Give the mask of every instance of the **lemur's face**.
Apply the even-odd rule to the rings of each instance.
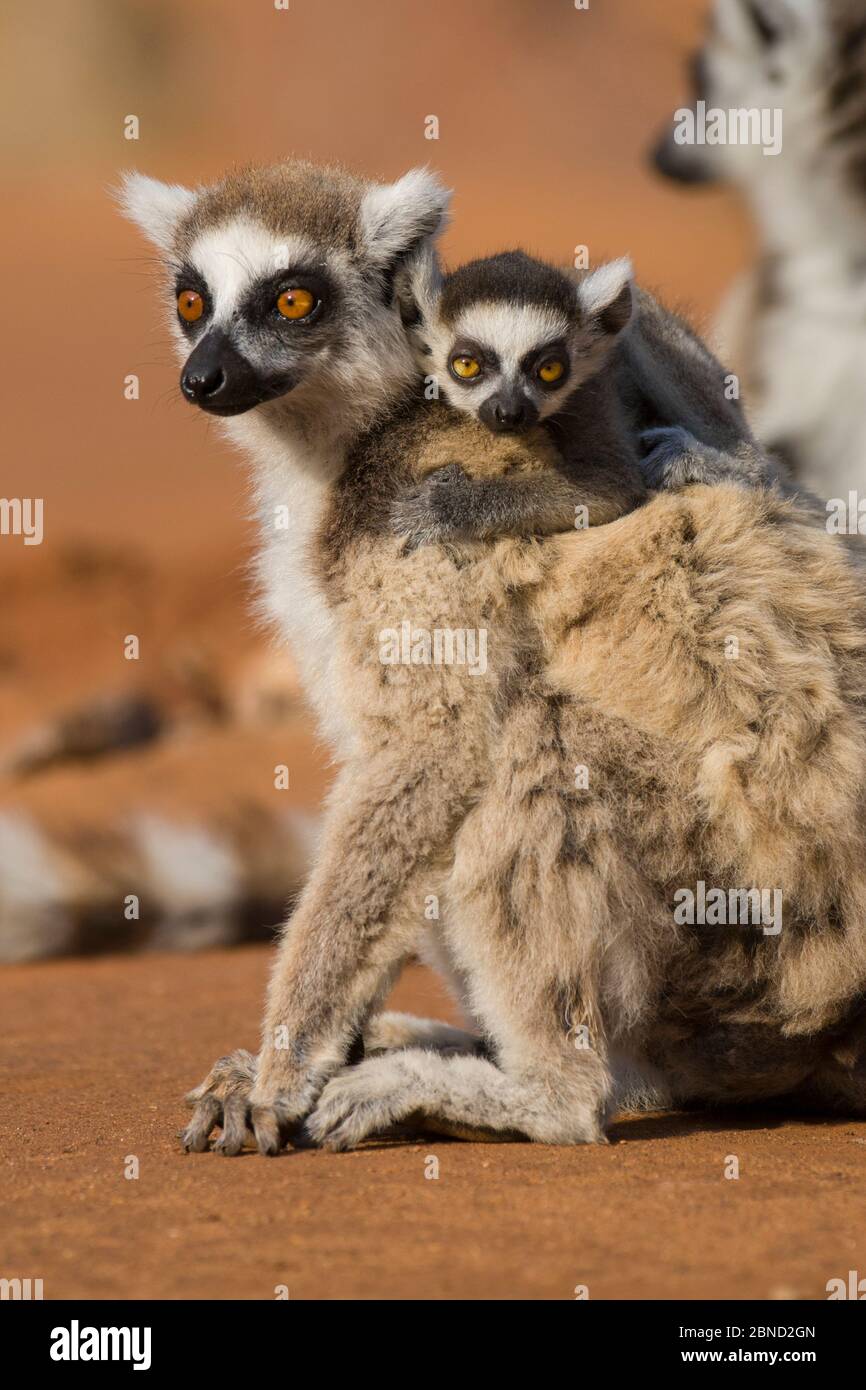
[[[333,410],[340,410],[350,393],[362,394],[387,360],[393,374],[411,376],[412,362],[395,302],[394,281],[404,257],[437,232],[448,198],[430,174],[418,170],[393,185],[369,185],[341,171],[292,162],[269,169],[245,171],[198,193],[131,176],[124,193],[126,210],[145,229],[163,253],[174,336],[184,363],[179,384],[186,400],[212,415],[235,416],[295,393],[319,404],[328,396]]]
[[[683,108],[695,111],[701,101],[707,110],[762,112],[784,111],[781,134],[786,139],[811,141],[821,128],[823,112],[820,91],[837,60],[833,55],[832,10],[845,0],[717,0],[711,12],[705,42],[690,62],[691,92]],[[768,175],[780,156],[766,156],[752,116],[747,127],[748,138],[718,140],[715,131],[707,127],[707,141],[680,142],[676,137],[677,123],[668,124],[652,155],[658,171],[682,183],[703,183],[724,180],[747,185],[755,177]]]
[[[209,413],[224,416],[240,414],[290,392],[340,359],[343,342],[342,324],[347,302],[360,291],[359,277],[348,264],[336,267],[333,256],[295,236],[281,244],[264,228],[237,218],[197,235],[175,269],[173,287],[179,335],[187,355],[179,381],[184,398]]]
[[[520,433],[562,409],[564,401],[586,378],[598,370],[616,334],[626,325],[632,313],[630,267],[625,261],[606,266],[579,282],[570,280],[565,274],[518,251],[470,263],[446,278],[437,297],[423,309],[418,335],[423,341],[422,369],[436,378],[441,392],[453,406],[478,418],[489,429],[498,433]]]
[[[438,352],[434,352],[435,371],[448,399],[460,409],[476,415],[487,428],[497,432],[523,432],[558,408],[562,393],[572,377],[573,325],[560,315],[541,306],[479,303],[462,312],[454,325],[442,325]]]

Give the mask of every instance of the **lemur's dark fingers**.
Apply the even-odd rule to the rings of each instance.
[[[254,1138],[249,1125],[249,1109],[247,1096],[239,1094],[228,1096],[223,1106],[222,1127],[222,1134],[213,1146],[215,1151],[227,1156],[234,1156],[240,1153],[247,1142]]]
[[[222,1104],[213,1094],[209,1094],[196,1101],[193,1116],[180,1138],[186,1152],[204,1152],[208,1149],[210,1134],[222,1116]]]
[[[252,1122],[257,1146],[261,1154],[268,1156],[276,1156],[283,1147],[283,1138],[280,1124],[275,1107],[268,1105],[259,1105],[252,1108]]]

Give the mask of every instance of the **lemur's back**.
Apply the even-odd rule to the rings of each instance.
[[[635,432],[658,427],[676,425],[687,429],[701,441],[721,450],[735,451],[751,434],[738,400],[732,396],[728,373],[688,324],[643,289],[636,290],[636,315],[629,331],[619,341],[612,365],[619,395]]]
[[[705,878],[727,887],[779,889],[784,897],[784,924],[778,937],[749,942],[737,927],[701,939],[700,929],[676,940],[670,918],[668,1000],[678,977],[694,1003],[693,1017],[718,1022],[720,989],[735,1015],[803,1034],[835,1023],[866,984],[866,808],[862,778],[866,757],[866,586],[841,542],[815,527],[808,514],[770,492],[731,486],[658,496],[643,509],[603,528],[557,541],[562,561],[556,577],[538,590],[539,628],[549,636],[547,672],[552,688],[598,710],[668,753],[667,783],[645,786],[646,813],[633,818],[633,853],[662,894]],[[659,816],[658,797],[675,796],[668,815]]]

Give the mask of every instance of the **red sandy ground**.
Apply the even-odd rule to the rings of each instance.
[[[45,1298],[273,1298],[275,1286],[286,1284],[293,1299],[572,1299],[576,1284],[588,1285],[591,1298],[824,1298],[827,1279],[866,1268],[865,1123],[791,1120],[769,1115],[643,1117],[618,1123],[610,1146],[572,1149],[434,1141],[372,1144],[354,1153],[289,1152],[277,1159],[184,1155],[174,1135],[186,1115],[179,1098],[229,1046],[255,1045],[253,1025],[267,972],[266,948],[194,956],[70,962],[16,968],[0,975],[0,1005],[8,1073],[3,1095],[0,1272],[44,1279]],[[429,974],[413,968],[395,994],[398,1006],[441,1015],[447,1008]],[[726,1156],[739,1157],[740,1179],[723,1178]],[[123,1177],[128,1154],[140,1159],[138,1180]],[[428,1155],[439,1158],[439,1179],[424,1178]]]

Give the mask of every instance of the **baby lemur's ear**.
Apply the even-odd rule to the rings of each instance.
[[[444,225],[451,194],[430,171],[424,168],[417,168],[410,171],[394,183],[386,185],[374,185],[364,194],[360,211],[360,236],[362,253],[369,265],[383,276],[390,287],[399,265],[426,241],[436,236]]]
[[[436,322],[443,278],[435,245],[432,240],[426,239],[400,263],[394,277],[394,293],[402,321],[414,343],[422,352],[429,350],[424,333]]]
[[[184,215],[190,211],[197,197],[194,191],[180,185],[169,185],[133,171],[122,174],[121,184],[115,195],[124,215],[134,222],[160,250],[167,251],[171,249],[178,224]]]
[[[627,328],[634,314],[635,300],[632,263],[628,256],[602,265],[589,273],[578,284],[576,294],[582,317],[586,325],[600,336],[616,337]]]

